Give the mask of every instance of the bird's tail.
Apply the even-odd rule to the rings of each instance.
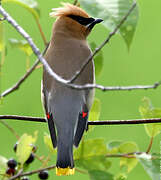
[[[56,104],[53,109],[53,114],[55,114],[55,116],[53,115],[57,131],[57,161],[56,166],[57,166],[56,170],[56,174],[60,176],[61,175],[70,175],[74,174],[74,166],[73,153],[74,135],[77,127],[78,121],[78,117],[80,110],[81,112],[82,102],[81,97],[76,94],[72,100],[70,96],[65,97],[65,100],[61,101],[62,100],[57,101],[55,100]]]
[[[57,157],[56,170],[56,174],[59,175],[70,175],[74,174],[75,169],[74,168],[73,151],[73,135],[69,135],[72,133],[70,132],[66,134],[66,137],[62,137],[60,136],[62,135],[58,136],[57,153]]]

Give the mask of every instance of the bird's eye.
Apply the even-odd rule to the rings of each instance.
[[[80,16],[70,15],[67,17],[69,17],[76,21],[82,25],[86,26],[87,25],[93,22],[94,20],[94,18],[87,18]]]

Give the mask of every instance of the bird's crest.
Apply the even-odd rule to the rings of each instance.
[[[78,7],[69,3],[62,3],[63,7],[59,8],[53,8],[52,11],[54,11],[50,13],[51,18],[52,17],[59,16],[66,16],[71,15],[80,16],[88,18],[89,16],[85,11]]]

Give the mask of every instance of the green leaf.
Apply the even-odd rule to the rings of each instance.
[[[120,167],[122,168],[126,168],[127,173],[128,173],[133,169],[134,169],[138,162],[139,161],[135,158],[121,158],[120,161]]]
[[[91,140],[86,140],[82,141],[78,149],[76,151],[75,149],[74,155],[75,159],[79,159],[83,157],[84,158],[93,156],[106,155],[107,151],[106,146],[104,140],[105,139],[89,139]]]
[[[92,106],[90,112],[89,117],[89,121],[94,121],[99,120],[101,108],[101,104],[99,99],[95,98]]]
[[[26,40],[19,40],[12,38],[13,39],[9,39],[9,41],[11,45],[13,48],[17,48],[24,52],[27,56],[33,55],[31,54],[33,53],[32,49]]]
[[[84,9],[93,17],[101,18],[105,21],[103,21],[104,26],[113,31],[115,27],[119,24],[121,20],[127,13],[132,6],[134,0],[98,0],[80,0],[80,2]],[[139,14],[138,9],[138,5],[128,17],[126,21],[126,22],[123,23],[119,30],[119,31],[125,42],[128,48],[129,49],[135,32]]]
[[[97,54],[94,58],[95,70],[95,74],[97,78],[101,73],[103,68],[103,51],[99,51],[98,56]],[[93,52],[97,47],[97,46],[95,42],[91,42],[90,45],[90,46]]]
[[[104,171],[98,170],[92,170],[90,171],[89,172],[90,180],[113,180],[113,175]]]
[[[123,173],[121,173],[117,174],[114,178],[114,180],[126,180],[127,179],[127,175]]]
[[[111,155],[114,154],[118,155],[122,154],[126,154],[136,152],[138,151],[138,149],[137,145],[133,142],[127,142],[115,141],[111,141],[111,142],[107,144],[107,152],[108,150],[107,156],[108,154],[110,158],[110,153]],[[120,160],[120,166],[121,168],[125,167],[127,172],[129,173],[136,165],[138,161],[136,158],[121,157]]]
[[[40,16],[40,12],[38,6],[38,4],[36,0],[2,0],[2,3],[13,3],[17,5],[19,5],[27,10],[33,15],[36,20],[38,20]]]
[[[2,21],[0,21],[0,52],[2,52],[3,51],[5,46],[4,35],[4,25]]]
[[[160,180],[160,163],[161,159],[158,157],[154,155],[151,156],[151,158],[147,158],[144,154],[144,156],[142,155],[138,155],[137,157],[147,173],[152,179],[153,180]]]
[[[104,157],[106,156],[90,156],[92,157],[88,157],[82,158],[77,160],[76,158],[75,163],[75,165],[78,167],[85,169],[89,171],[90,170],[101,170],[105,171],[111,167],[111,162],[106,158]]]
[[[105,157],[105,156],[107,152],[106,146],[103,139],[94,139],[90,140],[86,140],[82,142],[81,143],[79,149],[74,152],[74,157],[76,166],[83,168],[87,170],[95,170],[93,169],[102,170],[106,170],[111,166],[111,162],[106,158]]]
[[[46,146],[49,150],[50,152],[55,154],[56,152],[56,151],[53,147],[50,135],[49,136],[46,132],[44,135],[44,142]]]
[[[95,98],[90,111],[88,121],[98,121],[100,116],[101,107],[101,103],[99,99],[97,98]],[[89,129],[90,130],[94,128],[94,126],[90,126]]]
[[[148,119],[149,118],[161,118],[161,108],[154,108],[151,103],[150,99],[146,97],[144,97],[143,100],[143,105],[139,107],[140,115],[141,113],[142,118]],[[156,123],[158,124],[145,124],[144,126],[147,133],[150,137],[155,137],[157,135],[161,132],[161,123]]]
[[[124,157],[120,158],[120,166],[121,168],[126,167],[127,169],[128,174],[137,164],[138,162],[139,161],[135,158],[127,158]],[[124,142],[126,143],[122,143],[119,147],[119,153],[124,154],[132,152],[134,152],[138,151],[138,149],[137,145],[133,142]]]
[[[119,152],[122,153],[127,153],[134,152],[138,151],[138,147],[137,147],[136,143],[132,142],[126,142],[122,143],[119,147]]]
[[[119,146],[124,142],[120,141],[112,141],[108,143],[107,146],[108,154],[114,154],[118,153],[119,149]]]
[[[36,141],[37,137],[37,133],[36,131],[34,137],[30,136],[32,135],[23,134],[18,142],[16,154],[18,159],[18,162],[22,165],[23,165],[30,155],[32,151],[33,147],[33,145]]]
[[[7,168],[7,161],[8,161],[5,157],[1,156],[0,157],[0,174],[5,174],[5,172]]]

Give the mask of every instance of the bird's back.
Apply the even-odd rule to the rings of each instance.
[[[80,40],[73,38],[69,38],[64,36],[60,33],[57,33],[54,40],[49,46],[49,47],[45,55],[45,58],[54,71],[55,72],[59,75],[65,79],[69,79],[74,75],[76,71],[80,70],[81,65],[82,65],[87,58],[91,55],[91,51],[86,41],[84,40]],[[94,66],[92,60],[85,68],[83,72],[79,75],[75,82],[77,84],[82,84],[93,83],[94,76],[93,72]],[[51,77],[50,78],[49,82],[53,81],[54,84],[55,80]],[[44,72],[44,78],[46,77],[45,76],[47,72]],[[84,76],[82,75],[87,74]]]

